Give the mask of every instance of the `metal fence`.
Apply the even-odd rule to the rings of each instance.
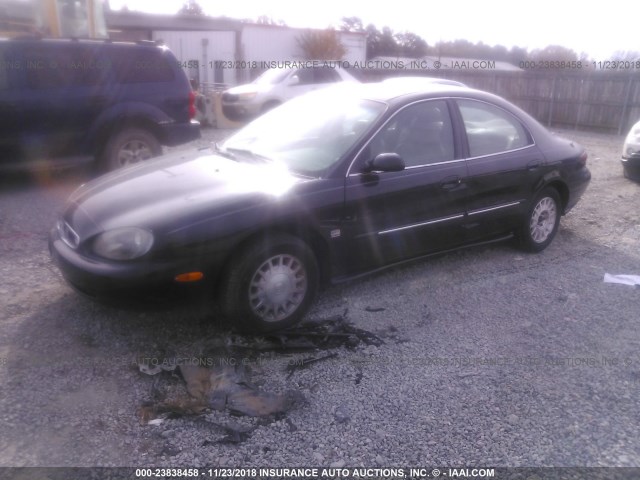
[[[563,71],[523,71],[519,72],[478,70],[429,70],[425,72],[381,69],[377,70],[362,70],[359,76],[366,81],[374,81],[394,76],[419,75],[441,77],[460,81],[471,87],[495,93],[509,100],[519,106],[546,125],[595,130],[623,134],[636,122],[640,120],[640,71],[585,71],[581,70]]]

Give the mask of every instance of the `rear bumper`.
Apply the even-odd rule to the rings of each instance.
[[[586,190],[591,180],[591,173],[587,167],[583,167],[568,181],[569,193],[569,197],[564,209],[564,214],[568,213],[578,202]]]

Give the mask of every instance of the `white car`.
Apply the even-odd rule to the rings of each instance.
[[[631,128],[625,140],[622,153],[622,163],[624,176],[633,180],[640,181],[640,120]]]
[[[313,90],[319,89],[342,81],[357,82],[357,80],[343,68],[335,68],[327,66],[317,66],[319,67],[300,68],[268,69],[251,83],[234,87],[225,91],[222,96],[222,106],[225,116],[231,120],[247,120],[258,116],[290,99]]]

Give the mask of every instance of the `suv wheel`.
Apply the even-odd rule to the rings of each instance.
[[[120,131],[107,142],[104,152],[103,165],[109,171],[128,166],[134,165],[162,154],[162,148],[156,137],[149,131],[137,128],[127,128]]]

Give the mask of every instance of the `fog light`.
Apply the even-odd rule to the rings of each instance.
[[[174,279],[177,282],[194,282],[199,281],[203,279],[204,275],[202,272],[187,272],[189,273],[185,273],[177,275]]]

